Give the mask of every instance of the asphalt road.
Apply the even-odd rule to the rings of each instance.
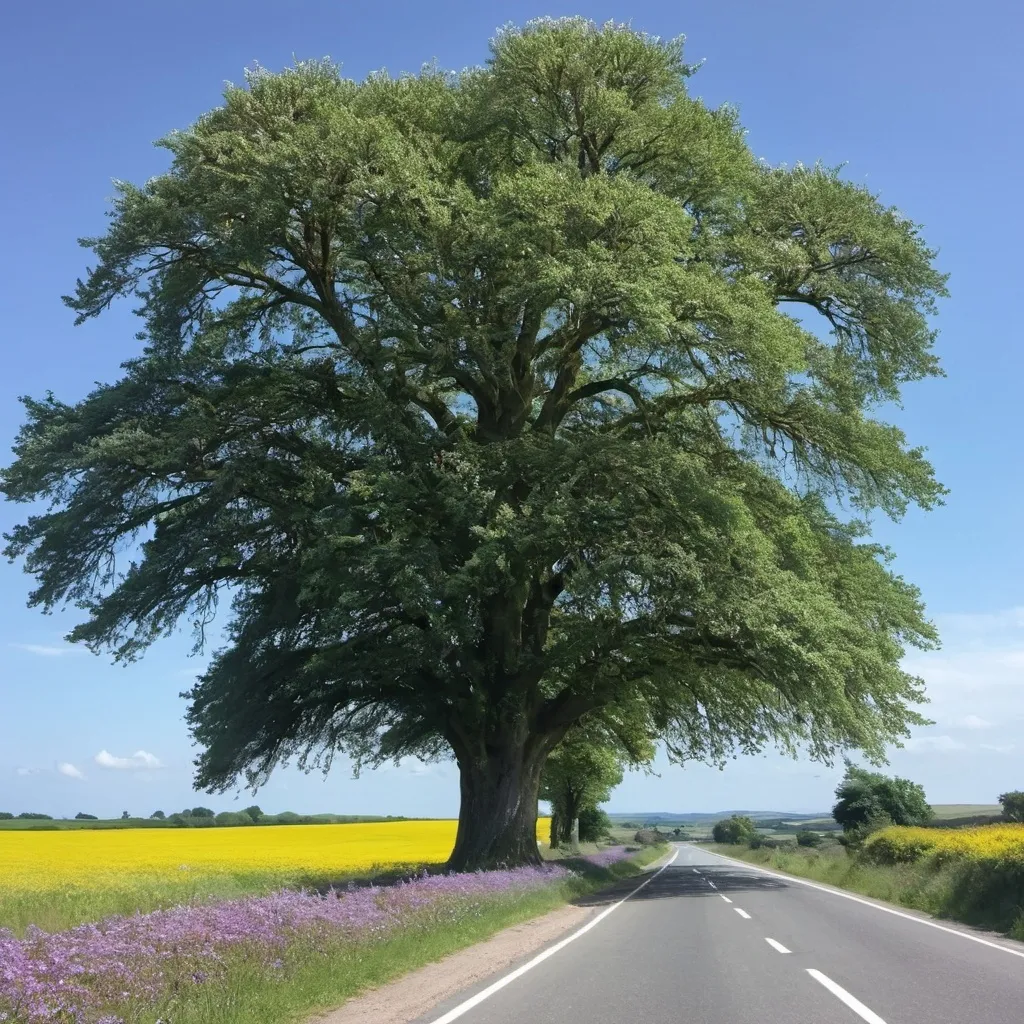
[[[974,1024],[1022,1024],[1024,1020],[1024,945],[953,927],[957,934],[931,927],[915,917],[895,915],[868,904],[732,863],[697,847],[681,844],[674,862],[603,919],[472,1006],[495,979],[463,993],[421,1019],[426,1024],[576,1024],[691,1024]],[[611,907],[639,884],[636,879],[595,901]],[[1019,955],[965,938],[960,932],[987,938]]]

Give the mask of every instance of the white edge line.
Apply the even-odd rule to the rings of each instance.
[[[701,851],[726,861],[789,882],[793,882],[871,907],[880,911],[963,938],[1024,959],[1024,951],[1017,950],[966,932],[945,926],[933,921],[918,917],[849,893],[795,876],[770,871],[752,863],[738,860],[710,851]]]
[[[722,894],[719,894],[722,899],[726,902],[728,903],[732,903],[732,900],[726,896]]]
[[[432,1021],[431,1024],[450,1024],[476,1006],[590,930],[648,884],[676,860],[679,850],[677,845],[670,859],[625,897],[603,911],[570,935],[544,950],[532,959],[496,981],[489,986]]]
[[[750,915],[746,911],[740,908],[734,907],[735,912],[740,916],[745,919],[750,920]]]
[[[844,989],[821,972],[814,969],[806,969],[810,975],[869,1024],[887,1024],[884,1020]]]
[[[789,954],[791,951],[780,943],[772,938],[766,937],[765,940],[773,949],[782,954]]]

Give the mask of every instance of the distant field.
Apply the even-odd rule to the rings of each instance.
[[[1000,804],[932,804],[932,809],[936,817],[942,819],[949,819],[961,817],[968,817],[978,815],[993,815],[1000,814],[1002,809]]]
[[[24,819],[0,820],[0,831],[111,830],[138,829],[178,829],[175,823],[164,820],[145,818],[118,819],[81,820],[73,819]],[[309,816],[296,824],[333,824],[378,823],[411,820],[399,817],[360,815],[341,815],[324,814]],[[293,823],[268,820],[256,823],[258,827],[292,826]]]

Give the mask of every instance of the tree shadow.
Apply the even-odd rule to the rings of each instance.
[[[773,891],[789,888],[788,883],[760,873],[708,866],[700,868],[700,874],[694,872],[690,865],[668,867],[632,895],[631,901],[688,898],[704,898],[753,891]],[[598,892],[586,895],[573,901],[576,906],[590,907],[603,906],[617,902],[634,891],[639,883],[636,877],[623,880]]]

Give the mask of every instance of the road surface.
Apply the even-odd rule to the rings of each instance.
[[[422,1024],[657,1024],[969,1024],[1022,1024],[1024,1020],[1024,945],[955,927],[934,928],[915,915],[888,913],[877,906],[731,862],[700,848],[679,844],[674,861],[621,904],[614,905],[638,885],[638,878],[594,900],[611,912],[578,936],[558,944],[539,962],[520,966],[515,977],[503,976],[465,992],[421,1018]],[[990,945],[967,938],[966,934],[988,938]]]

